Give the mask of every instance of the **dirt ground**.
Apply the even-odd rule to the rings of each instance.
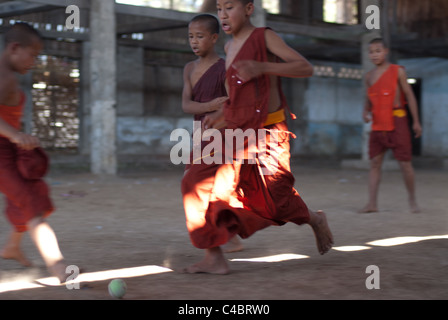
[[[258,232],[250,238],[243,240],[244,251],[227,254],[232,273],[225,276],[198,274],[194,275],[166,272],[126,278],[127,287],[126,300],[287,300],[312,299],[448,299],[448,200],[447,193],[448,171],[417,170],[417,190],[422,213],[414,214],[409,212],[406,192],[399,172],[385,172],[380,189],[380,213],[359,214],[355,211],[363,206],[367,198],[367,171],[309,166],[295,166],[296,187],[311,208],[325,210],[335,238],[335,249],[323,256],[318,255],[311,227],[288,224],[281,227],[271,227]],[[202,259],[202,251],[191,246],[186,229],[180,190],[182,167],[174,170],[155,169],[142,172],[121,174],[116,177],[100,177],[85,173],[51,173],[47,179],[57,211],[48,219],[56,232],[66,261],[83,268],[87,272],[92,272],[153,265],[176,270]],[[0,299],[29,299],[88,300],[111,299],[106,287],[111,279],[82,283],[80,289],[69,290],[64,286],[48,286],[19,290],[0,290]],[[27,235],[24,240],[24,250],[35,266],[30,268],[24,268],[14,261],[0,259],[0,288],[10,282],[44,278],[49,276],[37,251]],[[377,240],[411,236],[442,236],[408,243],[383,246],[367,243]],[[371,275],[365,271],[370,264],[379,268],[379,289],[366,289],[366,279]],[[0,219],[0,245],[4,245],[10,230],[6,219],[3,215]],[[244,259],[278,256],[290,258],[284,261],[258,262]],[[348,246],[361,246],[364,250],[340,251]]]

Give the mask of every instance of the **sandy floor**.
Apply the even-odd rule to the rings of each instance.
[[[80,266],[90,272],[149,266],[165,267],[162,273],[142,275],[125,279],[128,287],[125,299],[176,300],[237,299],[275,300],[318,299],[448,299],[448,222],[447,171],[418,170],[417,184],[422,214],[410,214],[400,172],[389,172],[385,174],[380,190],[380,213],[360,215],[354,212],[365,204],[367,193],[367,171],[294,166],[297,187],[310,208],[326,210],[335,239],[336,249],[321,257],[317,252],[313,233],[308,226],[288,225],[268,228],[243,241],[245,251],[227,254],[232,273],[226,276],[188,275],[170,271],[196,262],[202,258],[202,251],[191,246],[186,229],[180,191],[181,170],[157,170],[106,178],[97,177],[89,174],[52,174],[47,178],[57,210],[49,219],[58,236],[62,250],[68,262]],[[8,283],[49,277],[41,259],[27,235],[24,242],[24,250],[35,266],[27,269],[20,266],[15,261],[0,260],[0,299],[110,299],[107,288],[110,279],[82,283],[79,290],[69,290],[64,286],[43,286],[23,290],[5,289]],[[380,289],[367,290],[366,284],[368,265],[378,266],[380,273]],[[439,236],[430,238],[407,238],[408,243],[383,246],[368,243],[377,240],[412,236],[424,237]],[[0,245],[4,244],[11,228],[3,215],[0,221]],[[244,260],[269,256],[288,259],[283,261],[265,262]],[[339,251],[344,248],[358,251]]]

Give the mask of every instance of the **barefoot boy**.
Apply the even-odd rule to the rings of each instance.
[[[369,177],[369,203],[359,212],[364,213],[377,212],[377,198],[381,175],[381,168],[385,152],[391,148],[400,166],[408,193],[411,212],[420,212],[416,200],[414,178],[414,170],[411,162],[412,152],[411,139],[409,130],[407,113],[405,106],[407,101],[413,121],[413,128],[416,139],[421,136],[422,130],[419,118],[416,99],[410,86],[407,81],[407,76],[405,71],[402,67],[389,63],[387,59],[388,49],[382,39],[378,38],[371,41],[369,47],[369,57],[376,67],[366,74],[365,80],[367,91],[367,97],[363,113],[363,118],[366,123],[372,121],[372,129],[369,141],[369,154],[371,161]]]
[[[232,35],[232,39],[226,46],[226,74],[229,97],[224,109],[223,116],[227,129],[263,129],[267,132],[266,143],[271,141],[270,132],[277,131],[279,143],[268,152],[270,159],[278,165],[273,175],[261,176],[259,165],[240,163],[224,164],[215,169],[213,177],[203,174],[196,177],[199,181],[214,180],[216,186],[208,208],[202,211],[196,209],[195,202],[197,190],[188,180],[184,180],[182,187],[186,199],[190,199],[185,204],[188,228],[192,242],[198,248],[205,249],[205,258],[184,270],[193,273],[203,272],[207,273],[224,274],[230,271],[220,246],[237,233],[244,238],[270,225],[280,225],[290,222],[298,224],[309,224],[315,232],[319,253],[324,254],[331,248],[333,241],[324,213],[310,211],[294,188],[294,178],[289,169],[289,133],[286,126],[285,115],[286,102],[281,92],[278,76],[299,77],[307,77],[312,75],[312,66],[302,56],[285,44],[283,40],[271,30],[263,28],[255,28],[249,20],[255,8],[252,0],[217,0],[218,13],[224,33]],[[243,207],[235,207],[230,204],[232,190],[238,190]],[[215,127],[220,119],[205,116],[204,122],[207,127]],[[201,173],[193,165],[191,170]],[[276,62],[278,57],[286,62]]]
[[[20,119],[22,115],[24,103],[24,94],[19,87],[17,74],[25,74],[33,67],[35,60],[42,48],[42,41],[38,32],[26,23],[17,23],[4,33],[5,41],[5,49],[0,58],[0,191],[5,195],[7,200],[6,215],[13,226],[13,230],[7,243],[0,254],[2,258],[16,260],[25,266],[30,266],[31,264],[20,249],[21,240],[25,231],[29,231],[32,239],[39,251],[50,272],[59,279],[61,283],[67,278],[65,267],[55,234],[44,218],[54,210],[49,195],[49,189],[41,177],[45,174],[47,166],[46,157],[39,145],[38,139],[30,135],[20,132]]]
[[[219,21],[213,15],[207,14],[201,14],[194,17],[189,24],[189,39],[190,45],[193,51],[199,58],[194,61],[185,64],[183,77],[184,83],[182,98],[182,105],[183,111],[194,115],[194,120],[202,123],[203,120],[206,115],[217,117],[222,113],[224,102],[228,100],[225,82],[225,61],[216,53],[215,46],[218,39],[220,30]],[[234,237],[226,245],[226,252],[242,251],[242,245],[238,238]],[[201,140],[201,154],[206,142]],[[195,159],[191,156],[191,161],[199,161],[202,159]],[[208,203],[208,198],[204,194],[204,201]],[[192,166],[187,164],[186,171]]]

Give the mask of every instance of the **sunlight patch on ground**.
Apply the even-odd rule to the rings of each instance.
[[[255,258],[235,259],[230,259],[230,261],[241,262],[279,262],[283,261],[292,260],[303,259],[308,258],[310,257],[305,255],[293,254],[290,253],[286,254],[281,254],[262,257]]]
[[[333,247],[332,249],[343,252],[348,252],[359,251],[371,249],[371,247],[363,246],[340,246],[338,247]]]
[[[372,241],[367,243],[368,245],[377,246],[381,246],[385,247],[394,246],[412,243],[428,240],[447,239],[448,239],[448,235],[437,235],[433,236],[409,236],[397,237],[379,240]]]
[[[101,281],[120,278],[129,278],[169,272],[173,271],[170,269],[154,265],[145,266],[101,271],[95,272],[82,273],[74,280],[68,281],[67,284],[60,284],[56,277],[50,277],[33,280],[29,279],[29,277],[8,282],[0,283],[0,293],[25,289],[39,288],[46,286],[64,286],[68,285],[72,286],[77,283]]]

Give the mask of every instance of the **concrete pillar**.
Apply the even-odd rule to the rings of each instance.
[[[91,112],[90,93],[90,41],[82,41],[82,57],[80,63],[80,108],[78,112],[79,117],[80,121],[79,136],[79,153],[85,156],[89,155],[91,150],[90,135]]]
[[[261,0],[256,0],[254,1],[255,9],[253,16],[252,14],[251,20],[255,27],[265,27],[266,25],[266,11],[263,7],[263,1]]]
[[[92,0],[90,10],[90,95],[91,117],[91,150],[90,154],[91,162],[91,172],[95,174],[116,174],[117,170],[116,147],[116,39],[115,0]]]
[[[143,47],[118,46],[117,53],[117,74],[121,75],[117,79],[117,116],[134,116],[139,117],[143,116],[144,110],[143,103],[144,95],[144,51]]]

